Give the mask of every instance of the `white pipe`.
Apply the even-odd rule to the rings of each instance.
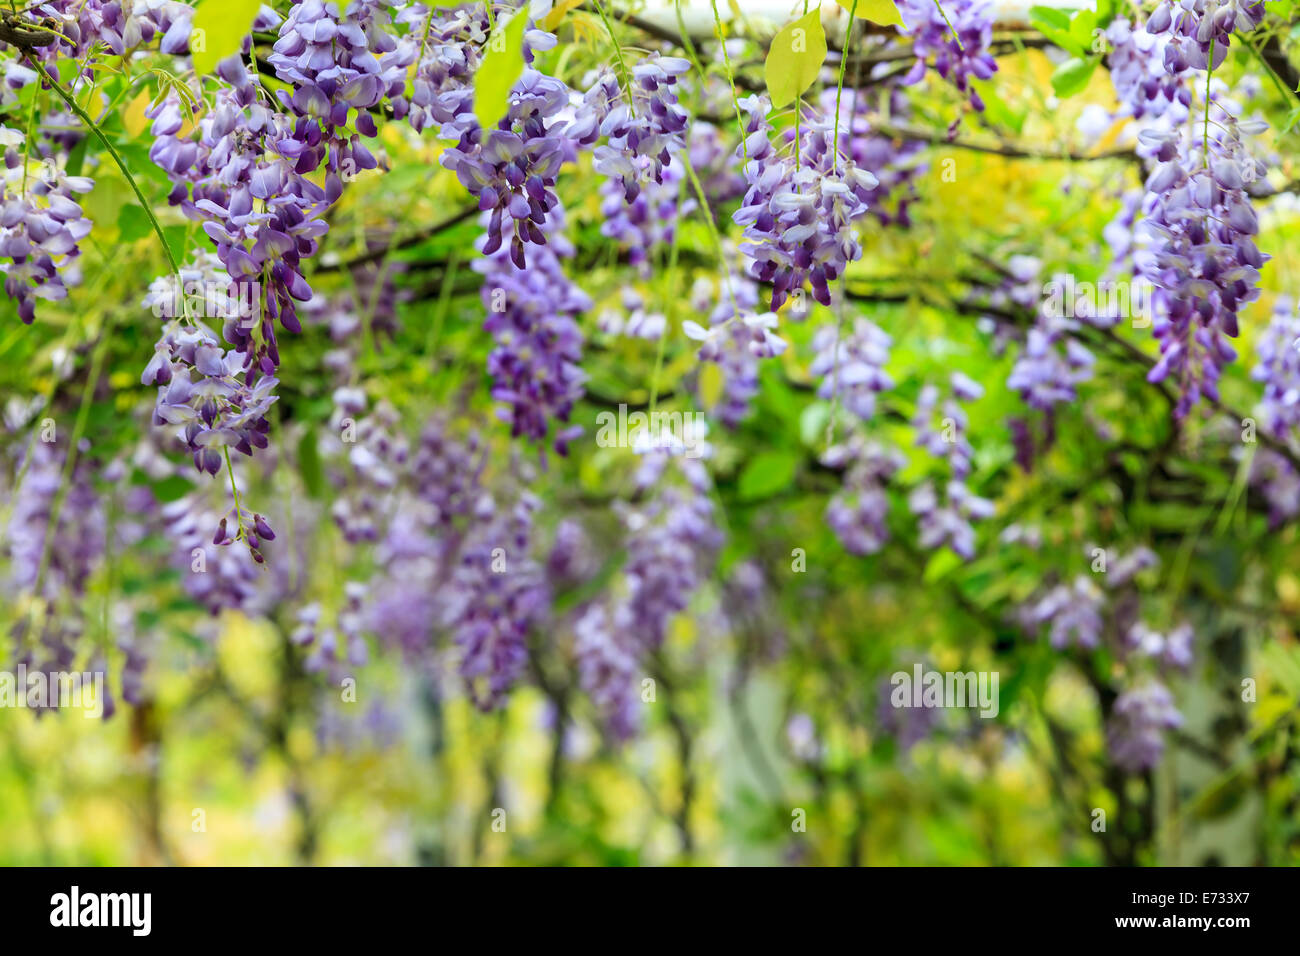
[[[757,28],[773,32],[803,11],[803,0],[735,0],[743,16]],[[1006,27],[1027,25],[1029,7],[1040,6],[1067,9],[1089,8],[1095,10],[1095,0],[1008,0],[994,0],[995,24]],[[713,12],[710,0],[680,0],[681,16],[688,33],[693,37],[712,37],[714,30]],[[658,27],[674,32],[679,29],[676,0],[647,0],[638,14],[646,21]],[[834,0],[821,0],[821,19],[829,37],[838,38],[842,36],[848,20],[848,12]],[[731,0],[717,0],[718,17],[725,23],[734,19]]]

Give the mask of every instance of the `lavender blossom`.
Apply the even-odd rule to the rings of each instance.
[[[527,555],[534,513],[540,505],[534,497],[524,494],[510,511],[478,526],[462,550],[442,619],[450,629],[461,655],[460,672],[473,702],[482,710],[495,709],[522,674],[527,660],[527,634],[549,608],[549,596],[541,570]]]
[[[1265,13],[1264,0],[1162,0],[1148,19],[1146,29],[1152,34],[1168,34],[1170,38],[1164,52],[1164,63],[1168,72],[1176,74],[1189,68],[1198,70],[1217,69],[1226,58],[1232,32],[1238,30],[1247,33],[1254,30],[1262,22]]]
[[[1131,773],[1149,770],[1158,764],[1164,752],[1163,731],[1180,727],[1183,720],[1168,689],[1158,681],[1150,680],[1123,692],[1115,701],[1107,728],[1107,744],[1112,758],[1117,765]]]
[[[6,294],[17,301],[19,318],[28,325],[35,320],[36,299],[55,301],[67,298],[67,286],[80,280],[76,265],[80,252],[78,243],[88,235],[92,225],[72,195],[89,191],[94,183],[86,177],[70,176],[53,159],[37,163],[32,156],[25,165],[22,150],[26,137],[19,131],[0,125],[0,146],[4,147],[4,175],[0,197],[0,257],[9,261],[0,263]]]
[[[893,381],[883,369],[888,360],[892,339],[866,318],[857,318],[846,336],[835,323],[820,328],[812,341],[817,354],[808,371],[822,379],[817,395],[826,400],[838,399],[848,411],[864,421],[869,421],[875,414],[877,394],[893,387]]]
[[[830,285],[861,252],[853,222],[864,214],[872,191],[880,184],[874,176],[832,148],[833,135],[830,124],[810,117],[802,128],[800,141],[788,156],[771,144],[768,99],[750,96],[739,103],[748,115],[744,148],[748,156],[743,170],[749,187],[741,207],[732,218],[744,228],[745,242],[741,250],[754,261],[752,274],[758,281],[773,284],[771,307],[775,312],[794,291],[810,281],[814,298],[823,305],[830,305]]]
[[[923,80],[928,68],[932,68],[967,96],[973,109],[982,111],[985,105],[971,83],[971,79],[987,80],[998,70],[996,61],[989,51],[994,17],[993,4],[986,0],[900,0],[898,8],[906,27],[900,27],[899,32],[911,37],[916,60],[912,68],[901,81],[906,86]]]
[[[581,433],[581,426],[563,427],[584,391],[585,376],[580,367],[583,340],[576,318],[592,305],[586,295],[565,276],[558,255],[572,252],[561,232],[563,224],[557,207],[547,226],[553,230],[551,243],[535,253],[529,267],[525,269],[501,248],[493,249],[491,235],[484,241],[485,258],[475,262],[474,268],[485,276],[481,295],[489,314],[483,328],[493,336],[496,346],[488,357],[488,371],[493,377],[493,397],[503,403],[498,415],[511,425],[511,434],[541,441],[547,438],[556,423],[552,444],[558,454],[566,455],[568,443]]]
[[[418,55],[412,44],[400,42],[387,28],[390,23],[389,4],[380,0],[350,0],[345,7],[319,0],[296,0],[283,23],[269,59],[279,78],[292,85],[292,92],[277,91],[284,112],[295,116],[294,137],[303,146],[298,155],[297,172],[307,173],[327,162],[327,192],[334,196],[342,189],[337,179],[379,165],[359,137],[374,137],[378,131],[371,112],[388,98],[403,102],[407,69]]]
[[[829,467],[846,469],[842,485],[829,501],[825,515],[827,523],[847,552],[857,555],[866,555],[878,552],[890,538],[887,522],[889,501],[886,489],[887,482],[905,463],[900,451],[875,442],[868,442],[855,435],[846,443],[830,447],[821,459]]]
[[[677,101],[676,79],[690,70],[689,60],[652,54],[632,68],[627,91],[622,87],[611,69],[604,69],[584,96],[575,125],[575,134],[584,145],[595,141],[597,135],[607,141],[593,150],[593,164],[596,171],[621,184],[626,203],[633,203],[647,182],[665,183],[664,172],[671,162],[672,154],[684,148],[688,117]]]
[[[1138,258],[1140,272],[1156,286],[1157,315],[1152,327],[1161,347],[1161,358],[1147,376],[1154,383],[1173,377],[1180,392],[1175,414],[1182,418],[1203,395],[1218,401],[1218,380],[1225,365],[1237,356],[1228,339],[1238,336],[1238,310],[1258,296],[1259,269],[1267,259],[1253,243],[1259,225],[1246,188],[1259,179],[1259,163],[1245,154],[1240,135],[1258,129],[1255,123],[1240,123],[1220,109],[1215,132],[1209,136],[1210,153],[1203,157],[1198,146],[1180,153],[1176,139],[1162,139],[1158,166],[1146,182],[1152,196],[1151,212],[1146,222],[1154,237],[1153,247]]]
[[[322,215],[341,190],[341,184],[327,179],[327,192],[305,176],[316,168],[304,141],[298,138],[293,118],[270,110],[259,100],[257,79],[235,54],[218,64],[218,73],[227,84],[219,88],[215,105],[192,132],[183,134],[187,107],[173,91],[147,112],[156,141],[149,154],[175,183],[169,201],[179,206],[189,218],[201,222],[233,283],[258,283],[261,301],[254,320],[228,318],[223,329],[224,339],[244,355],[249,372],[272,375],[280,363],[274,320],[291,332],[301,332],[296,303],[310,301],[313,292],[302,274],[302,261],[315,253],[318,241],[329,228]]]

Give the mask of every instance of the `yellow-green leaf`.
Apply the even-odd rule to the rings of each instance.
[[[526,13],[515,13],[507,22],[498,21],[487,46],[487,51],[475,75],[474,112],[482,127],[487,129],[495,126],[508,110],[510,90],[523,72],[522,40],[527,20]]]
[[[195,72],[200,75],[213,73],[217,63],[231,54],[239,52],[243,38],[250,33],[252,24],[261,6],[261,0],[206,0],[198,8],[194,16],[190,46]]]
[[[714,408],[721,400],[724,392],[725,382],[725,376],[719,363],[713,362],[702,362],[698,364],[699,370],[698,389],[701,400],[706,408]]]
[[[827,54],[827,47],[818,9],[812,11],[781,29],[773,40],[765,64],[765,80],[773,107],[780,108],[793,102],[816,81]]]
[[[143,88],[127,106],[123,114],[123,125],[129,136],[133,139],[141,135],[149,125],[149,120],[144,113],[150,103],[151,99],[150,91]]]
[[[838,4],[846,10],[854,13],[855,17],[865,19],[880,25],[892,25],[905,26],[894,0],[835,0]],[[856,2],[856,11],[853,10]]]
[[[555,30],[567,13],[581,5],[584,0],[558,0],[550,13],[540,21],[539,26],[543,29],[549,31]]]

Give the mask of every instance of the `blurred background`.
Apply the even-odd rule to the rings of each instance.
[[[276,529],[263,566],[210,538],[231,491],[227,474],[198,474],[173,436],[150,425],[157,389],[140,383],[161,328],[148,297],[166,292],[164,255],[117,169],[93,148],[76,159],[96,184],[80,201],[96,228],[82,245],[79,283],[25,326],[7,299],[0,322],[0,521],[4,668],[16,668],[34,626],[77,667],[107,671],[112,716],[0,708],[0,863],[32,865],[1293,865],[1300,861],[1300,565],[1296,436],[1262,425],[1264,343],[1293,339],[1300,236],[1294,156],[1295,82],[1235,42],[1215,94],[1272,125],[1258,140],[1273,194],[1259,201],[1259,248],[1271,255],[1216,399],[1177,419],[1171,389],[1146,380],[1158,351],[1150,328],[1128,320],[1078,331],[1092,370],[1045,410],[1012,381],[1049,279],[1117,277],[1114,230],[1133,229],[1132,195],[1146,174],[1105,64],[1060,87],[1063,52],[1019,14],[996,28],[997,76],[974,83],[986,108],[978,113],[936,75],[905,89],[876,70],[901,41],[859,21],[862,63],[847,75],[853,153],[885,185],[857,231],[863,247],[830,308],[806,300],[778,311],[785,352],[750,367],[706,362],[684,328],[727,304],[723,275],[740,275],[738,141],[727,71],[744,91],[761,89],[770,22],[728,16],[729,52],[697,33],[698,70],[680,80],[690,155],[708,210],[678,171],[648,218],[672,227],[629,239],[586,152],[570,157],[558,179],[567,239],[553,237],[581,333],[584,388],[568,419],[585,429],[558,455],[552,441],[515,438],[497,415],[491,362],[511,345],[483,325],[491,305],[473,200],[439,161],[451,143],[388,122],[373,143],[389,169],[361,172],[330,209],[298,335],[284,334],[269,448],[235,465],[240,494]],[[202,230],[166,204],[171,182],[151,160],[150,104],[167,83],[112,75],[99,86],[105,124],[184,261],[201,271]],[[927,444],[950,417],[960,428],[971,491],[991,503],[966,548],[924,540],[915,494],[950,468]],[[703,414],[708,456],[670,460],[646,480],[647,455],[598,442],[599,414],[621,408]],[[827,335],[862,334],[860,319],[886,334],[888,386],[867,416],[822,392]],[[999,714],[892,707],[891,674],[924,669],[999,674]],[[607,31],[592,8],[570,4],[541,66],[576,87],[611,58]],[[529,619],[507,688],[465,663],[481,621],[531,598],[536,584],[548,599]],[[490,511],[488,545],[509,541],[505,597],[429,546],[469,532]],[[898,456],[878,498],[830,447],[875,445]],[[629,57],[687,54],[681,43],[618,15],[612,27]],[[617,634],[650,618],[663,624],[656,646],[633,660],[617,653]],[[807,108],[833,112],[838,40]],[[836,514],[880,504],[885,541],[867,547],[860,513]],[[1287,61],[1292,31],[1284,19],[1260,36]],[[30,85],[4,106],[11,125],[31,107]],[[346,447],[349,421],[370,456],[361,462]],[[790,110],[775,117],[774,141],[789,143]]]

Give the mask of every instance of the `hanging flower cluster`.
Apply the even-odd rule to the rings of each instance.
[[[750,96],[739,103],[747,115],[744,146],[736,154],[749,156],[743,170],[749,187],[741,207],[734,215],[735,222],[744,227],[745,242],[741,250],[754,261],[752,275],[760,282],[772,285],[771,307],[775,312],[793,292],[810,282],[814,299],[826,306],[830,304],[830,285],[862,252],[853,223],[866,212],[871,193],[879,184],[873,175],[833,149],[833,128],[825,121],[809,119],[794,142],[779,149],[771,142],[768,99]]]

